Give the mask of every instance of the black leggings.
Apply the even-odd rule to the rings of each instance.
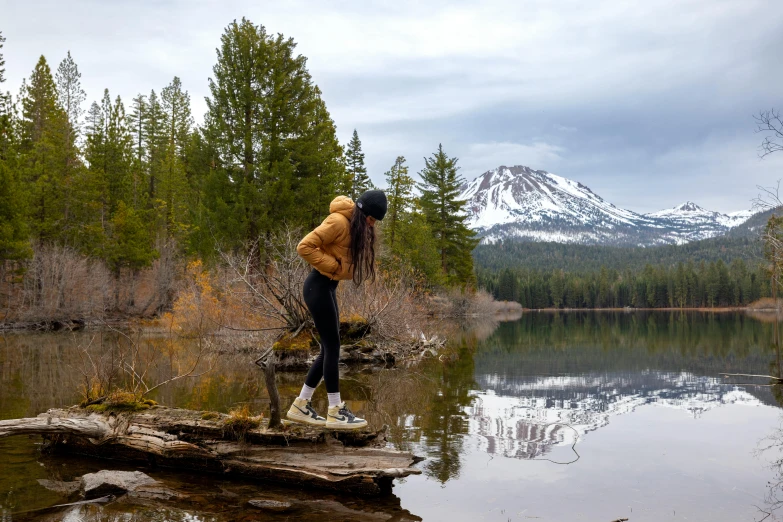
[[[315,389],[323,376],[327,393],[339,393],[339,370],[338,366],[340,352],[339,315],[336,297],[336,289],[339,281],[332,280],[313,269],[304,282],[303,293],[305,302],[312,316],[317,330],[321,338],[320,347],[320,352],[309,371],[304,384]]]

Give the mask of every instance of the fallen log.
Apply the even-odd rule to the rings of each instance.
[[[299,486],[308,486],[374,496],[390,489],[394,479],[422,472],[411,466],[420,460],[412,454],[386,448],[385,429],[374,431],[336,432],[308,426],[288,425],[278,430],[268,430],[263,422],[258,428],[239,430],[232,426],[229,415],[156,406],[139,413],[105,413],[91,412],[79,407],[51,410],[36,417],[0,421],[0,437],[22,434],[38,434],[44,436],[46,451],[143,462],[148,465],[234,475]]]

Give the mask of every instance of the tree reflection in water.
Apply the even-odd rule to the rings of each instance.
[[[470,392],[477,387],[474,377],[473,352],[475,348],[475,338],[467,336],[452,344],[451,353],[438,359],[432,359],[411,370],[383,372],[364,377],[361,381],[369,385],[367,391],[371,399],[366,406],[368,420],[375,425],[387,424],[391,426],[389,439],[397,448],[410,450],[427,458],[423,465],[424,474],[443,484],[459,476],[465,438],[468,433],[468,422],[465,411],[474,399]]]

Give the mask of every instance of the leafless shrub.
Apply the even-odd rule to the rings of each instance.
[[[184,338],[171,333],[165,338],[146,338],[141,329],[120,330],[105,324],[107,329],[116,335],[115,342],[108,346],[102,346],[97,351],[93,346],[95,335],[80,353],[80,364],[75,368],[81,382],[80,391],[85,405],[101,403],[113,394],[125,394],[139,401],[160,387],[181,379],[200,377],[213,369],[218,358],[211,337]]]
[[[28,266],[23,280],[20,300],[18,304],[23,320],[54,320],[84,317],[101,316],[105,310],[108,299],[106,289],[110,288],[111,275],[103,263],[86,257],[71,248],[55,245],[39,243],[33,246],[33,257]]]
[[[358,287],[349,280],[338,286],[338,303],[342,318],[350,320],[366,320],[373,335],[386,341],[403,341],[417,338],[424,329],[424,311],[416,305],[412,286],[403,279],[392,277],[381,272],[374,282],[366,282]]]
[[[33,245],[33,255],[30,260],[13,264],[4,262],[0,268],[0,294],[4,311],[1,318],[6,321],[51,322],[78,319],[100,320],[109,313],[142,316],[157,315],[170,308],[175,298],[181,261],[176,244],[170,241],[156,246],[161,255],[149,268],[142,270],[123,270],[118,277],[112,273],[103,261],[83,255],[75,249],[50,243],[38,242]]]
[[[301,230],[285,226],[277,233],[264,240],[260,238],[246,246],[244,253],[229,252],[219,248],[218,252],[230,275],[226,289],[257,314],[274,323],[270,328],[296,330],[309,320],[309,313],[302,298],[302,286],[310,267],[297,255],[296,248],[301,236]]]
[[[432,311],[437,315],[443,317],[470,317],[487,316],[492,315],[512,305],[502,302],[496,301],[489,293],[484,290],[479,290],[475,291],[462,288],[451,288],[440,293],[430,300]]]
[[[312,326],[312,321],[302,297],[303,283],[312,268],[297,255],[296,248],[302,236],[301,229],[283,227],[280,231],[263,241],[259,239],[246,247],[245,253],[235,253],[219,250],[227,275],[225,282],[225,291],[234,295],[238,300],[268,322],[263,325],[267,328],[294,331],[308,325]],[[345,281],[338,286],[338,304],[342,319],[367,321],[370,332],[380,340],[397,342],[418,338],[424,328],[424,311],[417,306],[412,284],[400,277],[392,277],[381,270],[375,282],[366,282],[358,287],[350,281]]]

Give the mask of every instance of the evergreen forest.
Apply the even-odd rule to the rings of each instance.
[[[193,114],[188,89],[172,70],[171,82],[124,100],[107,86],[100,98],[89,101],[81,85],[81,70],[69,51],[55,67],[44,55],[35,64],[16,95],[0,91],[0,306],[11,308],[15,285],[46,278],[36,261],[47,252],[68,251],[103,266],[123,285],[133,284],[146,269],[165,262],[181,272],[189,260],[216,261],[219,252],[236,252],[260,244],[283,227],[301,229],[302,236],[328,215],[330,201],[340,193],[355,198],[374,185],[366,169],[359,132],[355,129],[346,145],[338,142],[336,124],[294,41],[244,19],[228,24],[218,42],[203,118]],[[416,183],[402,155],[389,159],[389,170],[383,175],[389,200],[388,217],[380,225],[380,261],[387,270],[411,275],[423,288],[475,286],[472,252],[476,242],[461,216],[464,203],[455,198],[463,181],[458,172],[457,159],[446,154],[442,146],[433,142],[433,153]],[[5,88],[3,46],[14,45],[0,34],[0,89]]]

